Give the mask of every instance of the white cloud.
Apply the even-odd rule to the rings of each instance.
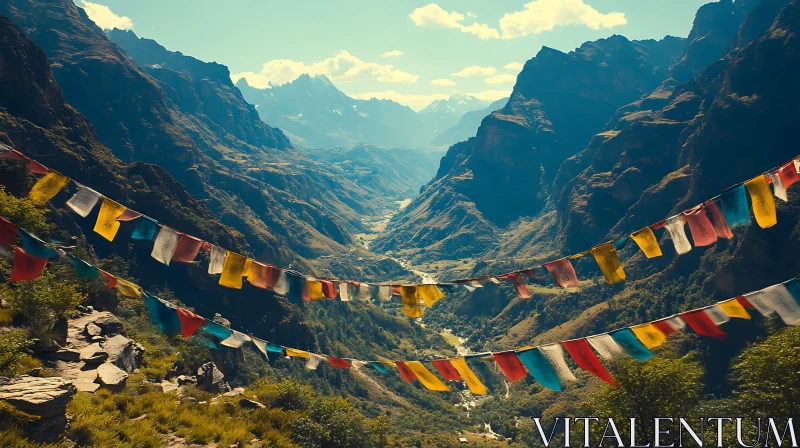
[[[515,82],[517,77],[516,75],[509,74],[501,74],[485,79],[484,82],[490,84],[499,84]]]
[[[448,12],[435,3],[431,3],[423,7],[414,9],[408,16],[417,26],[431,28],[449,28],[458,29],[463,32],[475,35],[483,40],[500,37],[498,30],[490,27],[486,24],[481,24],[474,22],[470,25],[466,25],[461,23],[465,18],[464,14],[459,13],[455,11]],[[477,17],[472,13],[466,13],[471,17]]]
[[[355,98],[366,99],[375,98],[392,100],[404,105],[406,105],[417,111],[421,110],[435,100],[447,99],[452,95],[448,94],[432,94],[428,95],[412,94],[402,94],[392,90],[381,92],[371,92],[354,95],[350,95]],[[464,92],[465,95],[470,95],[477,98],[482,101],[492,102],[502,98],[510,96],[512,90],[489,90],[481,92]]]
[[[477,18],[477,15],[476,14],[471,12],[467,12],[466,15],[468,17],[473,18]]]
[[[509,70],[520,71],[523,69],[524,66],[525,65],[519,62],[513,62],[504,66],[504,68]]]
[[[440,78],[442,79],[435,79],[431,81],[431,84],[438,86],[453,86],[457,84],[453,81],[449,79],[445,78]]]
[[[382,57],[395,57],[400,56],[404,54],[402,51],[398,50],[392,50],[394,51],[384,52],[386,53],[382,54]]]
[[[419,77],[392,66],[373,62],[366,62],[343,50],[334,56],[311,64],[285,59],[276,59],[264,63],[259,73],[249,72],[238,73],[230,75],[234,82],[244,77],[250,85],[257,88],[268,88],[269,84],[278,85],[292,81],[304,73],[314,76],[323,75],[338,83],[342,83],[370,79],[383,83],[415,83]]]
[[[133,28],[133,22],[128,16],[119,16],[115,14],[106,6],[81,0],[81,5],[84,9],[88,17],[100,28],[109,30],[115,28],[126,30],[129,30]]]
[[[525,10],[505,14],[499,21],[503,39],[510,39],[553,30],[555,26],[574,25],[584,25],[594,30],[602,28],[611,28],[628,23],[625,14],[620,12],[612,12],[605,14],[599,12],[589,5],[585,4],[583,0],[535,0],[524,5]]]
[[[490,66],[484,67],[475,65],[473,66],[467,67],[457,72],[451,74],[451,76],[462,77],[483,76],[487,76],[492,75],[496,72],[495,68]]]

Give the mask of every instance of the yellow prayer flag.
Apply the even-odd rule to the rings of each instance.
[[[109,241],[113,241],[120,226],[120,224],[117,220],[127,208],[104,196],[96,223],[93,230],[100,235]]]
[[[400,286],[400,295],[403,307],[402,308],[404,314],[410,318],[421,318],[423,314],[422,310],[419,306],[419,300],[416,293],[416,286]]]
[[[223,267],[223,271],[220,278],[219,285],[235,289],[242,289],[242,279],[247,258],[241,255],[228,251],[225,260]]]
[[[449,360],[451,364],[456,370],[467,385],[472,393],[478,395],[483,395],[487,394],[487,389],[481,381],[477,377],[468,366],[464,358],[458,357],[460,358],[453,358]]]
[[[29,193],[29,198],[37,205],[43,205],[52,198],[62,189],[66,186],[69,181],[69,178],[55,171],[51,170],[41,178],[33,187]]]
[[[245,263],[244,267],[243,268],[243,274],[242,272],[243,277],[250,277],[252,273],[253,260],[252,260],[248,258]]]
[[[323,286],[322,282],[315,280],[310,280],[310,279],[306,281],[306,285],[308,293],[308,298],[311,300],[320,300],[326,297],[323,291]]]
[[[604,275],[609,284],[613,284],[622,281],[626,278],[616,251],[612,242],[608,242],[592,249],[591,250],[600,269]]]
[[[141,297],[141,287],[131,282],[118,278],[116,280],[116,288],[123,296],[135,298]]]
[[[408,368],[413,371],[425,388],[434,391],[450,391],[450,388],[440,380],[418,361],[406,361],[405,363]]]
[[[632,238],[646,256],[648,258],[652,258],[662,256],[662,252],[655,236],[650,226],[630,234]]]
[[[416,293],[418,297],[422,299],[425,303],[428,308],[432,307],[434,303],[440,300],[444,297],[444,294],[440,291],[436,285],[430,284],[424,285],[418,285],[416,288]]]
[[[757,222],[761,228],[768,228],[777,224],[776,208],[773,196],[764,175],[760,175],[744,183],[751,197],[753,212]]]
[[[583,257],[589,253],[591,251],[589,250],[583,252],[567,257],[570,259],[579,259]]]
[[[648,348],[655,348],[666,342],[666,335],[651,323],[639,325],[630,328],[638,339]]]
[[[311,357],[310,353],[301,350],[285,347],[285,349],[287,356],[294,357],[306,358],[307,359]]]
[[[750,320],[751,316],[736,298],[718,303],[719,307],[724,311],[726,315],[730,317]]]

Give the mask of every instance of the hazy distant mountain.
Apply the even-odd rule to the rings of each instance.
[[[482,109],[487,106],[487,102],[478,99],[470,95],[453,94],[448,99],[436,100],[419,112],[420,116],[433,126],[434,138],[440,133],[457,124],[461,118],[467,113]]]
[[[510,98],[506,97],[492,103],[486,108],[465,113],[461,117],[458,123],[454,125],[435,136],[431,144],[437,146],[448,146],[475,136],[478,128],[484,118],[493,112],[504,107]]]

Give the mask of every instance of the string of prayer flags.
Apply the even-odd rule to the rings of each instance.
[[[652,358],[653,356],[652,352],[644,346],[629,328],[624,328],[609,333],[612,338],[624,349],[626,353],[635,359],[641,361],[646,361]]]
[[[36,257],[27,253],[20,247],[16,247],[14,253],[14,261],[10,281],[14,283],[36,279],[40,276],[49,259]]]
[[[657,240],[651,228],[650,227],[646,227],[631,234],[631,237],[648,259],[662,256],[662,252]]]
[[[441,375],[445,380],[455,381],[459,381],[462,379],[458,372],[449,360],[445,359],[440,360],[433,360],[431,361],[434,366]]]
[[[220,279],[219,284],[226,287],[236,289],[242,289],[242,280],[244,272],[245,263],[247,262],[247,258],[241,255],[231,252],[227,252]]]
[[[142,216],[137,223],[137,225],[132,232],[131,239],[140,240],[153,241],[159,228],[158,222],[146,216]]]
[[[727,190],[717,199],[728,226],[732,229],[738,226],[745,226],[749,225],[751,220],[747,198],[746,188],[743,183]]]
[[[562,390],[560,381],[557,373],[551,364],[538,348],[530,348],[518,352],[518,358],[533,377],[540,385],[549,389],[560,392]]]
[[[451,389],[440,380],[418,361],[405,361],[404,364],[420,381],[423,386],[429,390],[436,391],[440,391],[447,392]]]
[[[161,226],[153,246],[151,253],[151,257],[163,264],[169,266],[178,244],[179,234],[174,230],[165,226]]]
[[[761,228],[768,228],[774,226],[777,222],[776,208],[773,197],[764,175],[760,175],[745,182],[744,185],[750,194],[753,211],[756,221]]]
[[[611,242],[609,242],[591,249],[591,251],[601,271],[609,284],[614,284],[624,280],[626,277],[615,248]]]
[[[719,339],[726,337],[726,333],[721,330],[714,322],[704,309],[685,312],[680,314],[683,319],[695,333],[705,336]]]
[[[665,227],[668,232],[669,233],[677,254],[680,255],[690,252],[692,247],[685,233],[685,221],[682,215],[676,215],[665,220]]]
[[[586,339],[576,339],[578,340],[564,341],[561,343],[579,367],[589,372],[614,387],[618,386],[594,353]]]
[[[679,316],[674,316],[653,322],[653,325],[667,337],[685,328],[686,324],[684,320]]]
[[[718,203],[714,200],[709,200],[704,203],[704,207],[708,213],[708,216],[714,228],[716,234],[718,238],[722,238],[729,239],[733,238],[732,232],[726,220],[723,212]]]
[[[99,201],[102,196],[97,192],[85,186],[79,185],[79,189],[73,197],[66,202],[66,205],[77,214],[83,218],[86,218],[91,212]]]
[[[181,234],[173,254],[170,261],[189,263],[193,263],[203,245],[203,241],[187,234]]]
[[[558,285],[564,288],[573,287],[578,287],[579,283],[575,269],[568,258],[561,258],[563,259],[543,264]]]
[[[467,364],[465,358],[461,357],[451,358],[450,363],[467,385],[471,392],[476,395],[484,395],[488,393],[488,391],[486,387],[471,370]]]
[[[104,238],[109,241],[113,241],[121,224],[116,220],[126,209],[126,207],[104,196],[100,209],[96,223],[93,230]]]
[[[796,300],[800,291],[800,284],[797,279],[793,279],[782,284],[772,286],[759,291],[743,295],[745,299],[760,313],[766,317],[770,316],[777,313],[782,320],[788,325],[796,325],[800,324],[800,307]]]
[[[177,308],[176,312],[181,325],[182,336],[186,339],[193,335],[205,322],[204,318],[190,311],[181,308]]]
[[[400,375],[403,382],[411,382],[416,380],[417,378],[413,371],[407,366],[405,362],[398,361],[394,363],[398,369]]]
[[[29,197],[34,204],[41,206],[51,199],[67,185],[70,179],[67,177],[55,171],[51,170],[36,182],[29,193]]]
[[[635,335],[648,349],[657,347],[666,342],[666,335],[652,323],[645,323],[647,324],[638,325],[631,327],[631,330]]]
[[[547,344],[549,345],[544,345],[537,348],[552,367],[556,374],[560,382],[577,381],[577,379],[571,371],[568,366],[565,359],[562,348],[559,344]]]
[[[511,350],[492,354],[496,362],[510,382],[513,382],[525,377],[527,374],[515,351]]]
[[[607,360],[611,360],[617,355],[621,354],[624,352],[621,346],[608,334],[601,334],[592,336],[586,338],[588,342],[601,357]]]
[[[10,160],[14,160],[23,161],[27,163],[27,168],[30,172],[34,174],[45,175],[48,173],[49,169],[32,159],[26,156],[15,149],[11,149],[10,151],[5,152],[0,155],[1,156]]]
[[[689,227],[695,247],[702,247],[711,245],[717,243],[717,233],[703,206],[699,205],[691,209],[683,212],[683,216]]]
[[[0,246],[8,246],[12,244],[18,236],[19,232],[17,227],[8,221],[1,217],[0,218]]]

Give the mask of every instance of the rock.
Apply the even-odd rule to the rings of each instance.
[[[163,393],[177,391],[179,387],[179,385],[175,383],[168,381],[162,381],[160,384]]]
[[[77,391],[82,392],[92,393],[96,392],[96,390],[100,388],[100,384],[93,381],[88,381],[80,379],[72,381],[72,384],[76,387]]]
[[[89,340],[90,343],[99,343],[105,341],[106,339],[105,337],[101,336],[97,335],[99,336],[92,336]]]
[[[45,353],[45,356],[51,358],[65,361],[76,362],[80,361],[81,357],[81,353],[77,351],[68,349],[60,349],[54,352]]]
[[[33,345],[31,348],[34,353],[41,354],[45,354],[52,353],[56,352],[62,348],[56,341],[49,339],[33,339]]]
[[[86,326],[84,332],[88,337],[100,336],[102,332],[102,329],[97,325],[93,322],[89,322]]]
[[[239,406],[243,408],[250,409],[261,409],[266,407],[266,406],[256,401],[244,398],[239,401]]]
[[[132,372],[137,368],[141,366],[142,360],[143,348],[139,345],[130,340],[124,336],[118,334],[105,341],[102,346],[103,350],[108,353],[108,362],[113,364],[127,372]]]
[[[51,417],[64,414],[67,405],[76,391],[73,385],[59,377],[43,378],[39,377],[24,376],[16,378],[0,378],[0,400],[9,403],[20,411],[42,417]]]
[[[245,389],[241,387],[237,387],[223,394],[224,397],[228,397],[231,398],[239,396],[243,394]]]
[[[182,402],[189,403],[197,403],[197,399],[193,397],[184,397],[183,399],[182,397]]]
[[[197,374],[197,384],[200,388],[209,392],[226,392],[230,390],[230,388],[224,380],[224,375],[216,366],[213,362],[209,362],[198,368]]]
[[[92,306],[88,306],[86,307],[89,312],[92,313],[94,312],[94,307]]]
[[[76,308],[79,312],[83,314],[87,314],[91,312],[90,311],[87,307],[82,305],[78,305]]]
[[[62,347],[66,345],[68,332],[68,321],[66,318],[62,317],[55,322],[51,331],[51,338]]]
[[[109,312],[99,312],[94,314],[91,320],[94,325],[98,326],[101,330],[100,335],[110,336],[120,334],[125,334],[125,330],[124,326],[114,315]]]
[[[215,313],[215,314],[212,320],[216,323],[228,328],[230,328],[231,324],[231,322],[227,319],[223,317],[219,313]]]
[[[97,370],[99,384],[113,391],[119,391],[124,389],[128,377],[127,373],[115,365],[110,363],[103,363]]]
[[[192,384],[196,384],[197,382],[197,378],[192,376],[181,375],[177,377],[177,383],[180,385]]]
[[[80,351],[80,360],[84,361],[87,364],[94,365],[101,364],[109,358],[109,354],[101,348],[99,344],[93,344],[86,347]]]

